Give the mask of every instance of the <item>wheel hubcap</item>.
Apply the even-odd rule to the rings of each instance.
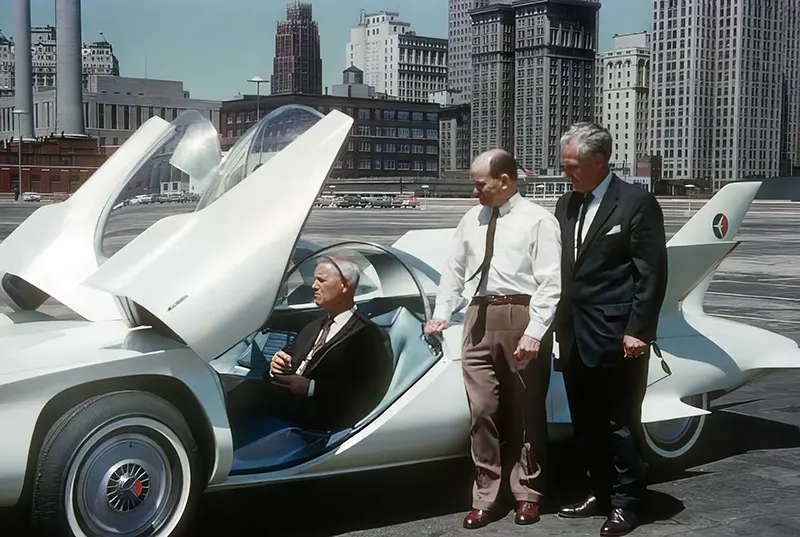
[[[693,418],[689,417],[650,424],[647,423],[648,431],[655,440],[660,443],[669,445],[678,444],[689,429]]]
[[[140,537],[146,535],[168,534],[179,520],[188,499],[190,484],[188,457],[178,438],[162,424],[142,418],[124,420],[105,427],[87,438],[73,460],[68,474],[66,495],[68,519],[74,534],[79,537],[89,536]]]
[[[112,475],[107,485],[107,500],[111,508],[119,512],[128,512],[140,506],[146,499],[150,489],[150,478],[145,469],[140,465],[133,463],[118,466]]]

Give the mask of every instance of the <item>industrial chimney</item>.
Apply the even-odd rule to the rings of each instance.
[[[85,135],[84,117],[83,112],[82,55],[81,9],[80,0],[56,0],[56,52],[57,56],[56,83],[57,132],[63,132],[70,135]]]
[[[14,26],[15,36],[15,104],[17,109],[25,111],[25,114],[16,115],[16,120],[20,122],[22,137],[28,139],[34,138],[34,124],[32,63],[31,40],[31,7],[30,0],[15,0]],[[14,134],[18,132],[15,127]]]

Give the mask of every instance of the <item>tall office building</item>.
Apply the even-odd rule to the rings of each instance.
[[[799,110],[797,49],[799,4],[793,0],[657,0],[654,4],[651,58],[651,83],[649,139],[650,152],[663,156],[663,178],[690,181],[700,186],[719,188],[728,182],[744,179],[779,175],[783,164],[800,163],[799,138],[797,114]]]
[[[313,20],[312,4],[295,1],[287,6],[287,14],[286,19],[278,22],[275,40],[276,46],[273,73],[270,86],[272,95],[300,93],[309,94],[322,94],[322,65],[318,24]]]
[[[782,112],[784,118],[782,132],[786,158],[781,170],[781,175],[800,175],[800,7],[795,2],[794,6],[790,4],[785,5],[783,17],[785,46],[783,50],[785,94],[784,106]]]
[[[443,39],[419,36],[411,29],[411,24],[400,20],[399,13],[384,11],[373,13],[362,11],[359,23],[351,29],[351,37],[346,47],[346,62],[364,71],[365,83],[375,87],[375,93],[389,95],[403,101],[429,102],[429,94],[445,90],[447,82],[447,40]]]
[[[613,49],[599,55],[597,60],[596,121],[608,129],[614,138],[610,163],[612,170],[625,175],[634,175],[637,162],[648,154],[647,142],[648,122],[650,47],[648,32],[613,36]]]
[[[515,21],[515,12],[513,7],[501,4],[484,7],[472,12],[472,30],[473,34],[472,63],[471,141],[473,158],[484,151],[495,148],[502,148],[514,154],[515,45],[514,35]]]
[[[472,138],[473,156],[490,147],[502,147],[514,153],[520,166],[539,174],[556,174],[560,168],[560,137],[573,122],[595,120],[595,55],[597,47],[599,2],[592,0],[517,0],[510,5],[495,4],[471,12],[473,45],[472,102]]]
[[[490,4],[510,4],[512,0],[449,0],[448,29],[448,87],[450,91],[451,103],[456,105],[470,102],[472,90],[472,45],[473,41],[471,11],[485,7]]]

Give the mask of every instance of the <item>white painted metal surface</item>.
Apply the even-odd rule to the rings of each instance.
[[[0,274],[9,273],[19,277],[45,292],[86,319],[93,321],[104,321],[122,318],[113,296],[85,285],[85,280],[98,269],[101,260],[95,248],[96,231],[104,210],[128,180],[141,159],[169,131],[170,123],[154,116],[139,129],[66,201],[40,207],[0,243]],[[17,309],[15,304],[9,303],[12,308]]]
[[[202,358],[211,361],[261,326],[268,318],[297,238],[320,189],[349,133],[353,119],[335,110],[210,205],[192,213],[171,216],[160,220],[134,239],[101,266],[87,281],[87,285],[131,300],[145,308],[172,329]]]

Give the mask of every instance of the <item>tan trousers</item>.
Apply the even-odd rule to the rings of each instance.
[[[546,395],[549,383],[552,336],[550,332],[544,337],[538,358],[530,362],[520,373],[522,380],[516,373],[516,361],[513,354],[529,320],[528,306],[504,303],[504,305],[469,305],[465,313],[462,367],[471,416],[471,453],[475,468],[475,478],[473,490],[473,509],[490,509],[498,499],[502,478],[510,472],[510,490],[516,501],[540,501],[544,493],[547,441]]]

